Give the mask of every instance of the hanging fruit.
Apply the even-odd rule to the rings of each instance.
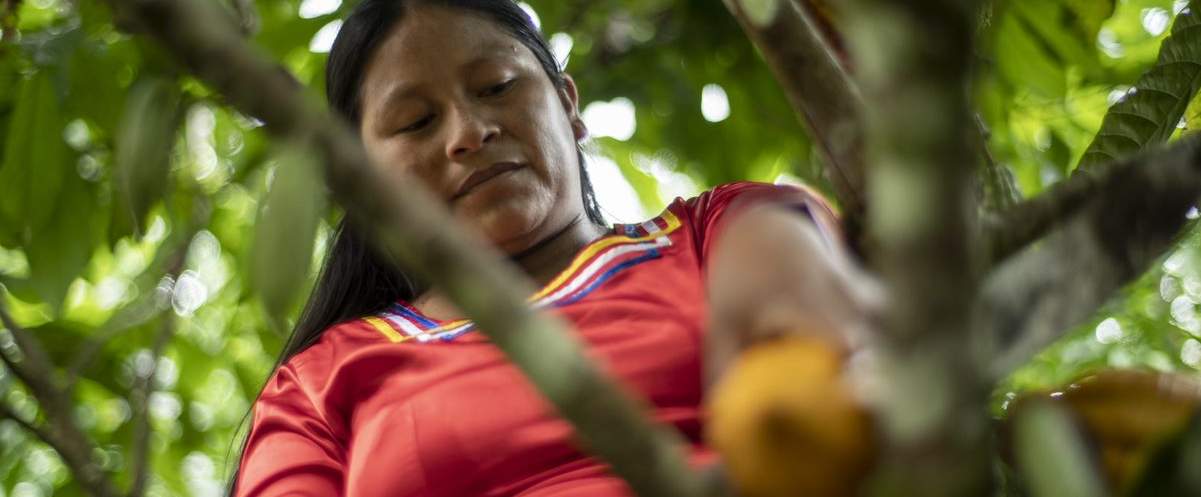
[[[725,467],[740,495],[747,497],[781,497],[790,496],[829,497],[854,495],[856,486],[868,472],[875,450],[873,427],[869,414],[852,392],[843,372],[847,356],[826,342],[808,338],[788,337],[758,344],[742,352],[710,393],[710,418],[707,426],[709,442],[722,454]]]

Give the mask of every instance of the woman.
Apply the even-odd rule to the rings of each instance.
[[[605,226],[584,170],[578,142],[586,136],[574,81],[561,70],[523,10],[510,0],[364,0],[343,25],[327,65],[327,95],[333,108],[352,122],[377,165],[404,169],[439,195],[459,222],[506,252],[542,289],[531,302],[568,319],[599,364],[652,405],[654,418],[677,428],[692,445],[689,457],[698,465],[714,459],[702,440],[702,351],[708,347],[707,366],[715,373],[736,350],[764,337],[801,330],[846,329],[857,315],[850,271],[836,239],[834,217],[817,198],[800,189],[752,183],[726,184],[689,201],[677,200],[661,215],[638,225]],[[255,403],[252,427],[235,476],[233,494],[241,496],[629,495],[625,485],[577,448],[568,426],[437,288],[426,288],[383,264],[345,222],[336,236],[316,288],[272,376]]]

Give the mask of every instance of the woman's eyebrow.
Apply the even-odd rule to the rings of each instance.
[[[469,72],[487,63],[508,62],[518,63],[519,62],[516,56],[516,48],[507,49],[498,48],[494,49],[475,57],[461,66],[461,70],[465,72]]]
[[[516,56],[516,47],[508,47],[502,48],[498,47],[468,61],[460,66],[460,73],[469,74],[480,66],[488,63],[511,62],[516,65],[521,64]],[[387,85],[383,91],[383,95],[380,99],[377,107],[383,110],[390,109],[400,101],[414,96],[418,85],[410,82],[398,81]]]
[[[388,107],[401,100],[412,97],[416,92],[416,85],[404,82],[390,84],[384,91],[384,94],[380,101],[382,106]]]

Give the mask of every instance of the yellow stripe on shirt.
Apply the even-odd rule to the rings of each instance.
[[[681,226],[680,220],[669,210],[665,210],[660,218],[664,220],[666,227],[661,230],[639,237],[632,237],[624,235],[614,235],[600,240],[589,246],[574,258],[570,266],[564,270],[551,282],[540,291],[526,300],[530,302],[536,302],[560,288],[574,277],[586,263],[599,253],[614,246],[645,242],[666,236]],[[362,318],[369,324],[393,343],[402,342],[413,338],[398,332],[392,324],[374,315]],[[466,319],[461,319],[445,323],[431,329],[423,330],[423,335],[433,335],[446,330],[451,330],[471,321]]]
[[[563,285],[569,279],[576,274],[581,267],[596,254],[614,245],[643,242],[665,236],[678,228],[681,224],[678,218],[667,209],[661,217],[666,222],[667,227],[660,231],[636,238],[622,235],[616,235],[601,240],[589,246],[574,259],[571,265],[550,283],[537,293],[529,298],[528,301],[536,301],[544,297]]]
[[[380,318],[373,316],[364,317],[363,319],[392,342],[395,343],[401,342],[407,340],[409,337],[400,334],[389,324]]]

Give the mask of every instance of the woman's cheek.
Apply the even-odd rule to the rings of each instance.
[[[403,147],[398,144],[385,141],[375,147],[368,147],[369,156],[377,168],[388,175],[402,176],[406,179],[415,179],[436,195],[442,195],[438,180],[433,174],[434,168],[421,165],[430,163],[420,155],[420,150],[415,150],[411,147]]]
[[[375,167],[383,172],[391,174],[398,173],[409,173],[396,159],[398,155],[394,144],[385,140],[375,139],[364,140],[364,144],[370,159]]]
[[[534,243],[552,227],[555,210],[555,194],[548,189],[544,183],[533,181],[529,178],[523,178],[522,186],[505,191],[504,199],[498,202],[490,202],[484,205],[458,206],[455,213],[460,222],[472,229],[503,250],[512,253],[523,250]]]

